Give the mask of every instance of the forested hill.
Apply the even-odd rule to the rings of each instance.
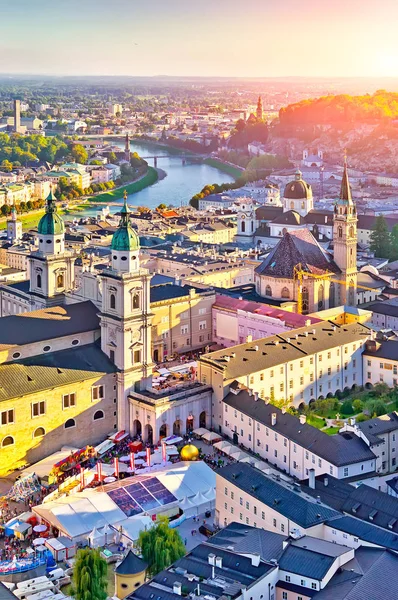
[[[355,96],[345,95],[326,96],[315,99],[304,100],[281,108],[279,113],[281,125],[306,125],[329,124],[360,123],[384,121],[398,118],[398,93],[394,93],[383,90],[379,90],[372,95]]]

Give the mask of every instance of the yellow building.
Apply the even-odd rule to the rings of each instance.
[[[115,367],[96,344],[99,333],[97,309],[89,302],[62,307],[57,306],[37,311],[2,318],[0,332],[0,476],[20,466],[40,460],[66,445],[77,447],[96,444],[104,439],[112,428],[117,429],[115,407],[116,395],[114,388],[116,381]]]
[[[182,286],[170,284],[151,286],[151,310],[153,314],[152,327],[152,355],[155,362],[161,361],[170,356],[204,348],[211,343],[212,323],[212,306],[215,301],[215,292],[208,290],[200,290],[187,285]]]
[[[116,567],[114,571],[115,575],[115,595],[121,600],[122,600],[128,595],[132,593],[145,582],[147,565],[146,563],[129,549],[127,553],[120,563]]]

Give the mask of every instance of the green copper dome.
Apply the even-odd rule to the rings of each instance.
[[[124,193],[124,204],[121,213],[121,217],[118,229],[114,234],[112,239],[111,248],[112,250],[121,251],[135,251],[139,250],[140,246],[139,238],[136,232],[132,227],[129,220],[129,210],[127,206],[127,192]]]
[[[57,214],[56,199],[51,190],[50,193],[46,200],[46,213],[40,220],[38,226],[38,233],[42,235],[57,235],[65,233],[65,228],[63,219]]]

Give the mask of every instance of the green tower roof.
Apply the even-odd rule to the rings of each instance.
[[[121,213],[121,217],[118,229],[114,234],[112,239],[111,248],[112,250],[123,251],[130,251],[139,250],[140,246],[139,238],[136,232],[132,227],[130,223],[129,216],[130,212],[127,205],[127,191],[124,194],[124,204]]]
[[[40,220],[38,226],[38,233],[42,235],[57,235],[65,233],[65,228],[63,219],[57,214],[56,199],[51,189],[51,191],[46,200],[46,212]]]

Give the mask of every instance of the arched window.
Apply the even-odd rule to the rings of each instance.
[[[290,204],[290,209],[293,210],[294,208],[294,203],[292,200]]]
[[[45,429],[43,427],[39,427],[34,431],[33,436],[35,438],[43,437],[45,434]]]
[[[3,439],[2,443],[2,447],[11,446],[9,445],[14,445],[14,438],[11,436],[7,436]]]
[[[37,286],[38,288],[42,288],[42,278],[41,274],[37,274]]]
[[[135,293],[133,297],[133,309],[138,309],[140,306],[140,298],[138,293]]]
[[[353,226],[350,226],[349,232],[349,236],[351,237],[355,237],[355,233],[354,228]]]
[[[288,288],[287,287],[283,287],[281,293],[281,297],[287,299],[290,297],[290,293]]]
[[[242,221],[241,224],[241,232],[245,232],[245,221]]]
[[[332,282],[331,282],[329,290],[329,308],[333,308],[335,305],[336,300],[335,297],[335,284]]]
[[[343,230],[341,226],[339,226],[338,229],[338,237],[341,238],[343,237]]]
[[[303,287],[302,292],[302,313],[304,314],[308,314],[309,308],[309,292],[307,287]]]
[[[104,418],[104,412],[101,410],[97,410],[94,415],[93,420],[99,420]]]
[[[64,427],[65,429],[72,428],[76,426],[75,420],[71,418],[72,419],[69,419],[65,422]]]
[[[115,309],[116,305],[116,298],[115,294],[111,294],[110,297],[110,307],[111,309]]]
[[[354,306],[355,304],[355,287],[354,282],[352,279],[349,284],[348,297],[348,303],[350,306]]]
[[[301,208],[304,209],[305,209],[305,204],[304,200],[301,204]]]
[[[57,275],[57,281],[56,279],[57,287],[58,288],[63,288],[64,286],[64,275],[65,274],[61,273]]]
[[[324,288],[323,284],[320,284],[318,290],[318,310],[320,310],[324,308]]]
[[[265,295],[269,297],[272,297],[272,290],[270,286],[268,284],[265,289]]]

